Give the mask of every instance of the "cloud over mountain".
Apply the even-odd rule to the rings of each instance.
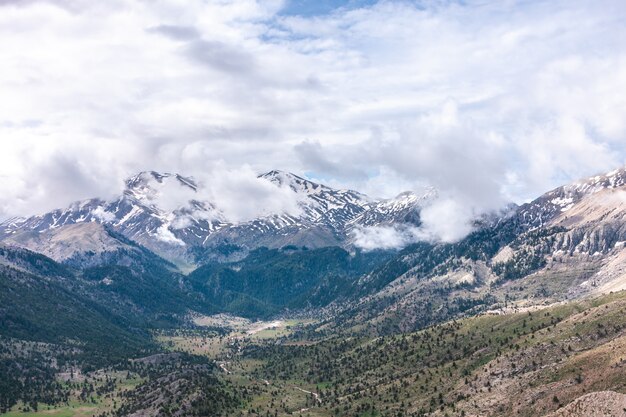
[[[186,172],[206,182],[208,190],[224,195],[226,189],[241,189],[224,208],[245,219],[260,207],[269,210],[294,208],[294,201],[251,185],[255,174],[276,167],[324,179],[327,183],[386,197],[430,185],[438,188],[457,227],[445,232],[452,238],[463,231],[470,216],[512,200],[521,201],[560,183],[625,163],[626,116],[625,29],[626,7],[622,1],[482,2],[425,2],[391,1],[350,3],[324,14],[300,14],[283,1],[210,1],[103,2],[43,1],[0,1],[0,91],[0,135],[0,217],[41,212],[93,195],[111,196],[129,174],[143,170]]]

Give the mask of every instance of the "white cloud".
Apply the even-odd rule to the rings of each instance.
[[[399,249],[420,240],[424,240],[419,229],[414,227],[397,225],[383,225],[379,226],[357,227],[353,232],[353,239],[354,245],[366,251],[381,249]]]
[[[168,228],[168,224],[164,224],[158,228],[155,233],[155,237],[160,240],[164,242],[169,244],[173,244],[183,246],[185,246],[185,242],[177,238]]]
[[[301,211],[299,203],[301,197],[288,187],[280,187],[269,181],[258,177],[256,172],[249,166],[244,166],[237,168],[227,168],[218,163],[214,169],[201,177],[199,182],[200,186],[199,193],[201,200],[209,201],[215,204],[217,210],[225,216],[226,220],[234,222],[241,222],[278,213],[285,213],[297,216]]]
[[[625,4],[622,0],[526,2],[430,2],[382,1],[370,7],[344,8],[328,15],[307,17],[281,16],[282,1],[102,1],[3,1],[0,12],[0,217],[50,210],[78,199],[99,196],[106,198],[120,191],[123,178],[143,170],[179,172],[204,182],[203,192],[234,219],[245,219],[259,212],[298,209],[287,191],[277,191],[254,181],[253,174],[275,168],[326,178],[332,184],[361,189],[379,196],[392,196],[406,188],[438,187],[455,226],[431,225],[432,232],[453,240],[464,228],[469,215],[498,207],[511,198],[520,202],[561,183],[596,172],[607,171],[626,162],[626,81]],[[187,196],[172,196],[173,205]]]
[[[461,239],[472,231],[472,222],[476,217],[477,213],[473,211],[472,207],[461,203],[454,199],[438,196],[427,203],[420,211],[421,226],[417,227],[409,224],[384,225],[361,227],[354,229],[352,237],[354,245],[367,251],[377,249],[400,249],[412,243],[423,241],[435,243],[441,242],[452,243]]]
[[[105,211],[103,207],[97,207],[96,209],[92,211],[93,215],[100,220],[100,221],[105,223],[114,221],[116,217],[115,216],[114,214],[109,212]]]
[[[420,233],[415,235],[420,239],[448,242],[448,243],[457,241],[465,236],[472,231],[472,226],[471,221],[475,219],[476,213],[472,211],[472,207],[461,203],[454,199],[444,198],[438,198],[421,210],[420,217],[422,224],[420,228]]]

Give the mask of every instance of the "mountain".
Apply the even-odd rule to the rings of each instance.
[[[583,200],[590,198],[597,201],[602,195],[598,198],[598,193],[605,193],[612,190],[623,190],[626,185],[626,168],[620,168],[603,175],[598,175],[577,181],[571,184],[565,185],[548,192],[530,203],[524,205],[516,212],[520,222],[529,228],[542,227],[549,224],[555,218],[571,209]],[[608,204],[615,206],[616,201],[609,201]]]
[[[194,200],[200,186],[190,177],[145,171],[129,179],[121,197],[110,202],[98,199],[75,203],[67,209],[25,219],[13,219],[2,224],[0,231],[4,243],[31,249],[84,272],[84,277],[100,277],[136,289],[135,298],[142,300],[140,288],[170,288],[154,297],[162,299],[175,289],[179,294],[171,300],[183,300],[182,292],[188,291],[191,310],[224,311],[251,317],[265,316],[295,307],[324,308],[338,314],[332,325],[347,327],[371,322],[373,331],[394,332],[414,329],[458,315],[510,305],[547,303],[626,288],[625,220],[626,170],[622,169],[553,189],[534,201],[477,219],[474,231],[457,243],[417,242],[398,252],[374,252],[370,256],[354,250],[351,239],[355,228],[399,224],[420,225],[419,209],[437,196],[433,189],[421,196],[406,192],[391,200],[375,200],[355,191],[334,189],[276,169],[258,178],[293,192],[301,208],[299,215],[275,214],[244,222],[228,222],[216,202]],[[161,257],[186,265],[204,265],[184,279],[175,272],[175,267]],[[185,308],[178,301],[177,314],[184,314]]]
[[[93,266],[106,263],[109,258],[123,253],[131,258],[135,255],[140,255],[142,249],[132,242],[114,232],[105,225],[95,222],[77,222],[37,231],[26,228],[16,230],[3,240],[3,244],[27,248],[68,265]]]
[[[114,355],[125,355],[128,351],[146,347],[150,345],[148,332],[128,325],[131,323],[104,306],[107,302],[105,297],[97,301],[79,290],[78,279],[72,271],[44,256],[22,249],[0,246],[0,328],[0,337],[7,337],[51,343],[68,343],[77,349],[103,356]]]
[[[419,209],[437,196],[433,189],[421,196],[406,192],[391,200],[375,200],[355,191],[334,189],[276,169],[257,178],[293,192],[301,210],[298,215],[274,214],[243,222],[228,222],[217,202],[195,200],[200,186],[190,177],[146,171],[128,179],[122,196],[112,201],[93,199],[72,204],[69,208],[25,219],[12,219],[1,224],[0,235],[4,243],[34,250],[74,268],[126,268],[125,277],[155,268],[165,271],[200,303],[195,306],[253,316],[262,316],[304,303],[308,307],[325,307],[342,312],[336,326],[372,321],[379,330],[381,320],[388,320],[387,331],[412,329],[456,315],[507,304],[544,303],[626,288],[625,218],[626,169],[621,169],[554,189],[531,202],[477,219],[474,231],[457,243],[417,242],[396,253],[373,254],[371,261],[355,261],[351,238],[355,229],[380,225],[408,224],[420,226]],[[175,267],[159,257],[175,261],[180,265],[206,265],[184,279],[175,275]]]
[[[0,224],[0,240],[44,253],[59,261],[64,261],[85,252],[94,253],[99,256],[108,251],[124,248],[125,244],[110,236],[110,232],[115,232],[167,259],[186,267],[211,261],[234,260],[242,258],[248,251],[262,246],[277,248],[288,245],[306,246],[311,248],[348,245],[354,228],[383,224],[408,223],[419,225],[419,207],[435,195],[433,190],[421,197],[409,192],[388,200],[375,200],[355,191],[334,189],[283,171],[274,170],[258,176],[259,180],[269,182],[277,187],[291,190],[301,210],[297,216],[284,213],[269,214],[249,221],[230,222],[215,202],[199,200],[199,186],[194,179],[175,174],[153,172],[142,172],[128,179],[121,196],[111,201],[96,198],[74,203],[66,208],[27,218],[12,218]],[[105,225],[107,230],[100,228],[89,223]]]
[[[508,212],[496,222],[489,222],[458,242],[450,244],[422,242],[408,246],[386,262],[361,278],[358,285],[371,288],[370,295],[340,308],[341,312],[334,320],[333,326],[349,327],[370,323],[370,331],[386,333],[416,329],[453,317],[490,310],[503,310],[548,304],[626,289],[626,169],[619,169],[604,175],[596,176],[557,188]]]
[[[190,309],[207,313],[215,311],[209,303],[199,304],[199,300],[182,282],[183,276],[175,266],[146,249],[96,223],[77,223],[56,228],[60,235],[73,235],[59,249],[52,245],[47,252],[44,246],[37,247],[44,253],[36,253],[18,246],[0,243],[0,266],[16,273],[31,275],[48,284],[60,288],[70,297],[74,297],[92,305],[134,328],[168,326],[185,321]],[[65,244],[79,246],[84,242],[87,246],[82,252],[74,251],[72,256],[62,258],[62,264],[46,256],[50,252],[57,255],[69,253]],[[14,299],[10,304],[6,299],[5,307],[13,310],[23,308],[14,304],[19,301]],[[94,251],[103,241],[108,244],[100,253]],[[72,233],[78,228],[87,230],[92,234]],[[52,296],[51,303],[62,302]],[[45,245],[46,239],[41,239],[37,244]],[[92,240],[84,240],[91,235]]]

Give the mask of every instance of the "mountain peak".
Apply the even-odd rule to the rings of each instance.
[[[286,171],[276,170],[272,170],[258,176],[258,177],[269,181],[280,187],[289,186],[295,193],[304,193],[309,194],[318,192],[322,190],[331,190],[330,188],[306,179],[292,173]]]
[[[197,185],[195,181],[192,177],[186,177],[176,173],[163,172],[163,173],[155,171],[142,171],[126,180],[126,184],[127,188],[135,188],[147,185],[155,181],[159,184],[163,184],[166,181],[171,178],[178,180],[183,186],[186,186],[195,190],[197,189]]]
[[[626,168],[620,168],[604,174],[600,174],[582,179],[567,185],[559,187],[547,193],[540,198],[547,198],[552,199],[553,203],[564,208],[571,206],[574,202],[578,201],[584,197],[601,191],[607,189],[614,189],[626,186]]]
[[[287,171],[279,170],[275,169],[259,175],[258,174],[258,178],[261,178],[269,180],[273,182],[286,181],[284,180],[295,181],[309,181],[297,175]]]
[[[269,171],[262,174],[258,175],[259,178],[267,178],[269,179],[287,175],[288,176],[294,177],[298,177],[299,178],[300,177],[290,172],[285,171],[276,169],[274,169]]]
[[[600,174],[577,181],[572,184],[562,187],[563,189],[574,192],[587,194],[596,192],[602,189],[609,188],[617,188],[626,185],[626,167],[623,167],[604,174]]]

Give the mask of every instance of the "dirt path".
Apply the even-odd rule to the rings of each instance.
[[[231,372],[226,368],[225,363],[219,363],[218,366],[227,374],[231,374]]]
[[[317,393],[302,389],[303,388],[295,387],[296,386],[292,387],[302,392],[313,395],[315,399],[318,403],[321,403],[321,399],[319,398],[319,394]]]

